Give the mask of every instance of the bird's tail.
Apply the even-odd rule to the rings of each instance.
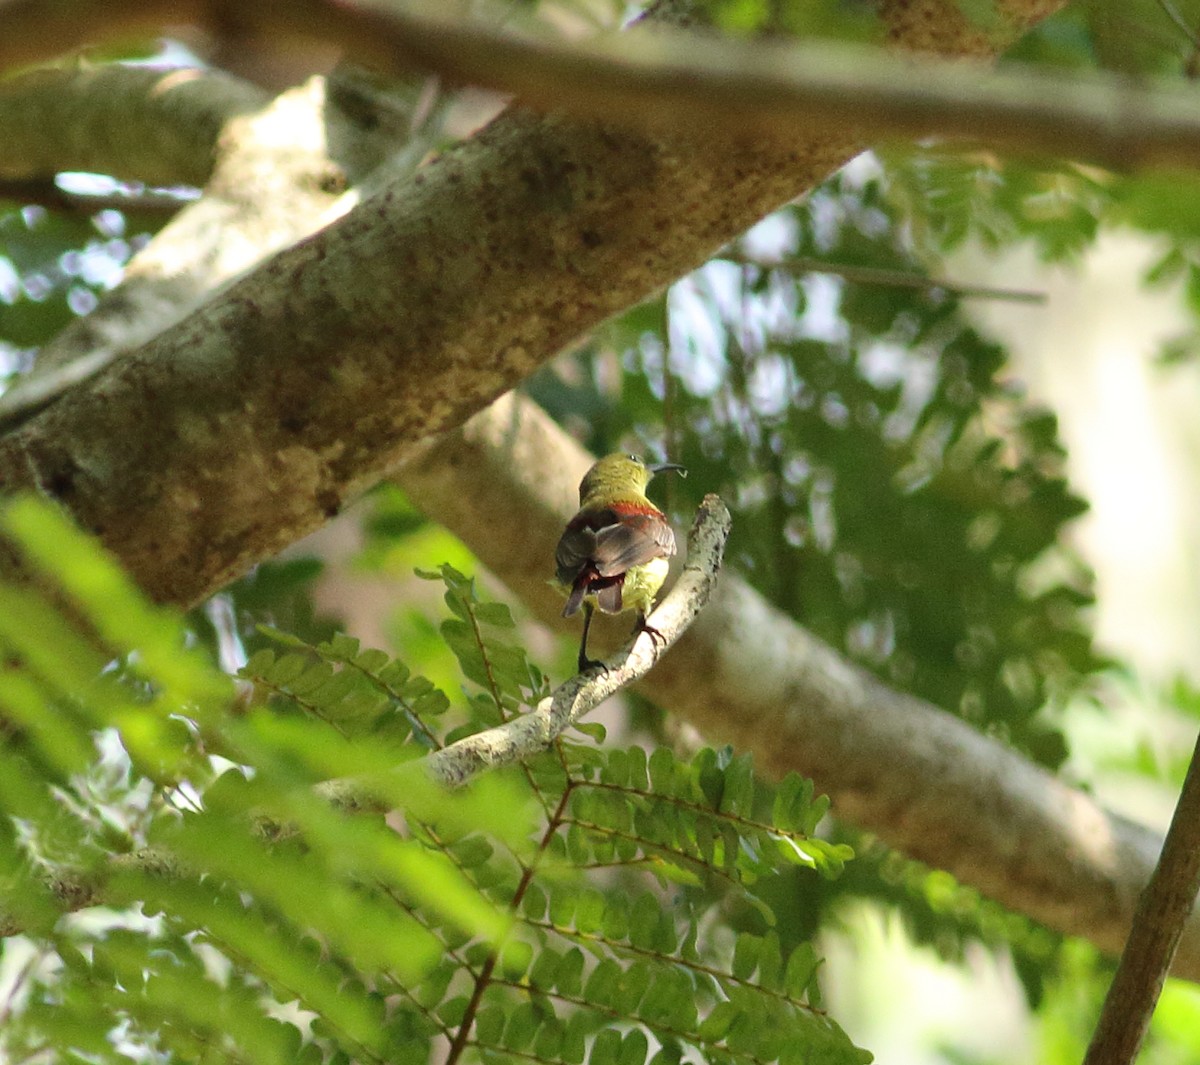
[[[585,576],[575,582],[562,612],[564,618],[573,616],[581,607],[587,588],[587,580]]]

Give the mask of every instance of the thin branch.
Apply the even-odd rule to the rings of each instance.
[[[457,787],[482,770],[519,762],[548,748],[559,735],[597,705],[646,674],[666,650],[686,631],[706,603],[715,584],[731,522],[729,511],[716,495],[707,495],[702,504],[688,538],[688,557],[683,571],[672,590],[646,621],[658,634],[657,640],[644,630],[608,660],[600,673],[590,670],[568,680],[534,710],[500,726],[467,737],[429,755],[425,763],[434,780]]]
[[[465,1007],[455,1035],[445,1058],[446,1065],[454,1065],[460,1058],[467,1044],[471,1030],[474,1025],[483,996],[491,980],[500,956],[501,944],[495,944],[475,977],[472,993]],[[532,882],[533,878],[553,839],[557,834],[572,793],[572,787],[569,781],[548,820],[532,863],[523,869],[520,879],[508,904],[510,911],[515,914],[520,911],[522,902]]]
[[[1163,12],[1182,34],[1194,50],[1200,50],[1200,36],[1195,28],[1187,22],[1171,0],[1157,0],[1158,5]]]
[[[1200,740],[1199,736],[1155,872],[1139,901],[1132,928],[1107,995],[1083,1065],[1131,1065],[1140,1048],[1187,921],[1192,912],[1200,882]]]
[[[386,5],[327,0],[296,0],[288,4],[248,3],[239,8],[237,27],[284,46],[289,39],[317,37],[340,46],[357,60],[391,73],[433,70],[449,84],[474,84],[511,93],[530,105],[590,118],[711,135],[716,127],[729,135],[793,137],[798,127],[814,127],[874,140],[958,136],[1056,157],[1084,158],[1121,169],[1142,165],[1200,165],[1200,93],[1192,86],[1149,87],[1122,76],[1013,67],[998,70],[923,56],[920,63],[876,48],[845,44],[726,40],[690,33],[644,29],[568,43],[523,36],[481,21],[468,22],[434,4]],[[107,39],[133,24],[149,28],[157,11],[164,24],[191,21],[221,35],[218,5],[111,2],[112,22],[92,22],[87,36],[77,27],[54,23],[49,33],[30,0],[0,0],[0,68],[47,51]],[[28,41],[35,31],[48,43],[33,47]]]
[[[807,257],[797,257],[775,261],[768,261],[732,253],[722,253],[717,259],[741,265],[754,266],[764,270],[779,270],[796,274],[822,273],[840,277],[848,281],[870,285],[926,290],[939,289],[963,298],[982,298],[1034,304],[1045,304],[1048,298],[1044,292],[973,285],[962,285],[909,272],[847,264],[840,264]]]
[[[106,890],[111,879],[124,873],[136,873],[147,876],[177,879],[182,875],[181,864],[172,854],[158,848],[147,847],[131,852],[109,856],[99,868],[86,870],[60,869],[46,879],[46,887],[63,913],[72,912],[92,906],[104,904],[107,900]],[[27,930],[21,917],[13,913],[0,911],[0,939],[19,934]]]

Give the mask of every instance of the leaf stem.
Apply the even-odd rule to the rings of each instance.
[[[491,982],[503,943],[500,943],[488,956],[475,979],[473,991],[445,1060],[445,1065],[456,1065],[469,1041],[469,1036],[478,1012],[484,991]],[[574,781],[568,781],[558,804],[550,818],[539,844],[538,851],[533,860],[523,871],[509,906],[514,913],[519,907],[533,879],[541,858],[546,852],[553,837],[563,822],[568,802],[574,788]]]

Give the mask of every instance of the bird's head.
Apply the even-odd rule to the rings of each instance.
[[[580,505],[584,506],[591,502],[603,504],[612,500],[630,496],[643,496],[650,481],[655,474],[669,470],[678,471],[682,476],[686,476],[685,468],[675,463],[646,464],[640,456],[620,453],[613,453],[597,461],[583,478],[580,485]]]

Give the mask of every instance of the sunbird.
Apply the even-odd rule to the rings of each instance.
[[[675,535],[664,514],[646,497],[647,486],[654,475],[671,469],[687,475],[683,466],[672,463],[648,465],[638,456],[615,453],[598,460],[585,475],[579,487],[580,509],[567,525],[556,547],[556,580],[568,597],[561,615],[569,618],[584,608],[584,622],[578,661],[579,672],[600,664],[587,656],[587,639],[594,608],[610,615],[633,609],[639,614],[634,631],[650,631],[653,636],[661,635],[646,624],[646,618],[667,575],[670,557],[676,552]]]

